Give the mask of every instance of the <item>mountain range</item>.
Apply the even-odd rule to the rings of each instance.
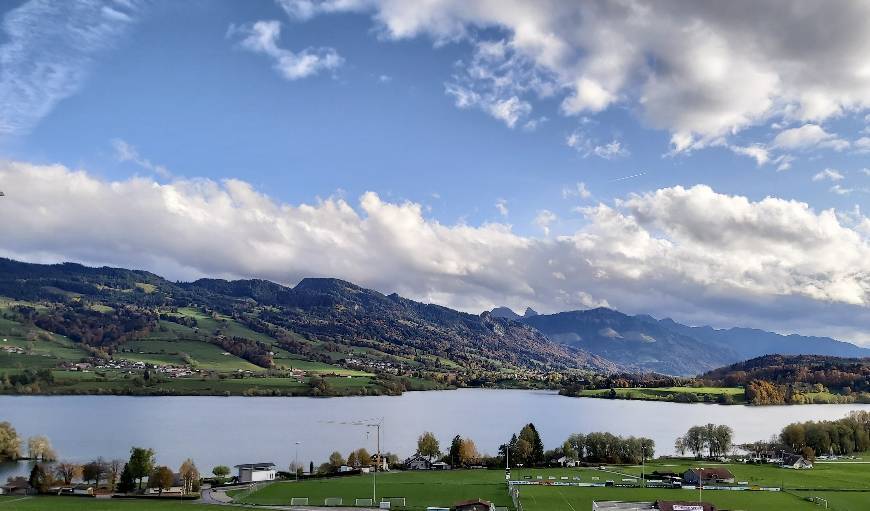
[[[195,338],[218,343],[227,351],[237,351],[259,366],[271,368],[273,356],[338,363],[349,357],[368,367],[385,363],[421,371],[505,374],[527,371],[539,373],[579,370],[602,372],[627,371],[682,375],[695,375],[750,358],[771,354],[807,354],[847,357],[869,357],[870,350],[832,338],[785,335],[745,328],[718,329],[684,325],[669,319],[659,320],[647,315],[629,315],[607,308],[540,314],[528,308],[522,316],[505,307],[474,314],[403,298],[395,293],[387,295],[336,278],[306,278],[291,287],[264,280],[201,279],[191,282],[172,282],[150,272],[107,267],[97,268],[71,263],[44,265],[0,259],[0,309],[4,321],[31,325],[107,353],[129,349],[126,344],[153,337],[169,323],[192,327],[184,314],[205,314],[221,320],[222,328],[197,329]]]
[[[792,355],[822,355],[844,357],[870,357],[870,350],[850,343],[826,337],[812,337],[793,334],[786,335],[750,328],[715,329],[709,326],[689,326],[681,324],[669,318],[658,320],[648,315],[631,316],[609,308],[598,308],[521,317],[506,307],[495,308],[504,317],[514,317],[514,321],[529,325],[540,331],[552,341],[575,347],[607,359],[627,370],[656,372],[673,375],[693,375],[744,360],[771,354]]]

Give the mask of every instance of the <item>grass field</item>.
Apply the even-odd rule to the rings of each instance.
[[[520,498],[525,511],[584,511],[592,509],[592,502],[601,500],[640,501],[669,500],[674,501],[697,501],[698,491],[684,490],[626,488],[588,488],[529,486],[520,488]],[[789,494],[776,492],[751,492],[707,491],[703,493],[703,500],[712,503],[721,509],[752,511],[798,511],[820,509],[816,505]]]
[[[238,357],[228,354],[218,346],[207,342],[188,340],[139,340],[126,343],[122,347],[133,351],[116,352],[115,358],[119,358],[147,362],[151,359],[156,360],[165,360],[168,364],[181,365],[186,364],[183,354],[188,355],[193,361],[193,367],[223,372],[232,372],[240,369],[255,372],[260,372],[264,369]],[[156,358],[152,355],[161,355]]]
[[[734,404],[745,404],[744,389],[734,387],[664,387],[662,388],[619,388],[615,390],[617,398],[622,399],[663,401],[680,400],[680,395],[692,394],[700,401],[716,401],[721,397],[727,396]],[[590,389],[580,391],[575,395],[579,397],[609,398],[610,389]]]
[[[448,507],[459,500],[479,498],[492,501],[498,506],[510,506],[510,501],[503,478],[503,472],[483,470],[461,470],[445,472],[399,472],[378,474],[378,497],[405,497],[408,509],[416,510],[431,506],[441,506]],[[243,503],[265,505],[288,505],[292,497],[308,497],[311,505],[321,504],[326,497],[341,497],[345,504],[354,502],[355,498],[372,498],[372,474],[340,478],[299,482],[280,482],[267,486],[240,500]]]
[[[702,497],[723,509],[754,511],[781,511],[818,509],[817,505],[805,500],[812,495],[827,498],[831,508],[843,511],[861,511],[870,509],[870,492],[841,490],[870,490],[870,465],[854,463],[820,464],[817,469],[802,471],[783,469],[774,466],[735,464],[726,465],[739,480],[762,486],[778,487],[784,483],[787,492],[705,490]],[[504,473],[499,470],[459,470],[447,472],[399,472],[378,474],[378,496],[405,497],[409,509],[423,509],[427,506],[448,506],[456,501],[468,498],[484,498],[502,506],[510,506],[504,481]],[[555,510],[578,511],[591,509],[592,500],[622,500],[626,501],[663,500],[697,500],[696,490],[610,487],[582,488],[558,486],[519,486],[525,511],[548,511]],[[361,475],[341,478],[296,482],[280,482],[264,487],[250,495],[240,492],[237,496],[239,503],[266,505],[287,505],[292,497],[308,497],[311,504],[321,504],[326,497],[342,497],[346,504],[356,498],[371,498],[372,475]],[[517,480],[554,477],[568,477],[572,482],[576,476],[583,482],[621,481],[623,477],[640,476],[640,466],[607,466],[605,471],[594,468],[538,469],[513,469],[512,479]],[[647,474],[654,470],[680,472],[698,464],[682,460],[663,459],[647,464]],[[826,490],[795,491],[794,488],[830,488]],[[706,463],[702,466],[723,466]]]

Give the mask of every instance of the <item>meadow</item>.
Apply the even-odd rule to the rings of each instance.
[[[784,511],[818,509],[817,505],[806,499],[813,496],[827,498],[831,508],[843,511],[858,511],[870,508],[870,464],[856,463],[838,463],[820,464],[816,470],[797,471],[766,465],[726,464],[701,463],[704,467],[725,466],[731,470],[739,481],[749,481],[752,485],[787,488],[785,492],[705,490],[702,498],[724,509],[752,511]],[[506,491],[503,470],[459,470],[444,472],[399,472],[378,474],[378,497],[405,497],[408,509],[416,510],[431,506],[448,506],[459,500],[481,498],[492,501],[498,506],[512,507]],[[541,486],[523,485],[518,487],[525,511],[589,510],[593,500],[651,501],[656,500],[697,500],[697,490],[645,488]],[[234,493],[238,503],[265,505],[287,505],[292,497],[308,497],[311,505],[322,504],[327,497],[341,497],[347,504],[357,498],[372,498],[372,475],[361,475],[297,482],[280,482],[265,486],[253,492],[241,491]],[[512,480],[536,480],[539,476],[547,483],[552,476],[557,481],[604,482],[608,480],[619,481],[623,478],[640,477],[641,466],[606,466],[603,471],[596,467],[553,469],[512,469]],[[681,459],[660,459],[645,465],[647,475],[654,470],[680,472],[699,464]],[[824,490],[805,490],[813,488],[828,488]]]

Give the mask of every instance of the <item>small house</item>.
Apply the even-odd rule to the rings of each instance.
[[[683,480],[688,484],[696,485],[700,483],[703,484],[735,483],[735,477],[728,469],[719,467],[711,468],[689,469],[683,475]]]
[[[801,455],[795,454],[785,454],[781,465],[779,465],[783,468],[798,469],[813,469],[813,463],[805,458]]]
[[[428,470],[432,469],[432,464],[430,460],[418,454],[416,454],[405,460],[404,465],[407,470]]]
[[[491,502],[479,499],[471,500],[456,502],[452,508],[452,511],[494,511],[495,507]]]
[[[450,465],[445,462],[440,462],[440,461],[431,464],[431,468],[434,470],[449,470],[451,469],[451,465]]]
[[[237,465],[234,467],[238,469],[238,483],[246,483],[266,481],[273,481],[276,477],[277,472],[275,463],[265,462],[267,463],[254,463]]]
[[[35,492],[26,479],[20,477],[9,481],[1,487],[4,495],[29,495]]]

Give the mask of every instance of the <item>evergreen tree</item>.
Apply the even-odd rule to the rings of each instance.
[[[44,467],[41,463],[36,463],[32,469],[28,481],[30,486],[40,493],[45,493],[48,491],[51,481]]]
[[[462,441],[461,436],[457,435],[452,439],[449,452],[450,464],[454,466],[461,462],[461,449]]]
[[[130,472],[129,464],[125,463],[122,471],[120,477],[118,485],[118,491],[122,493],[128,493],[133,491],[136,486],[136,482],[134,477],[131,471]]]

